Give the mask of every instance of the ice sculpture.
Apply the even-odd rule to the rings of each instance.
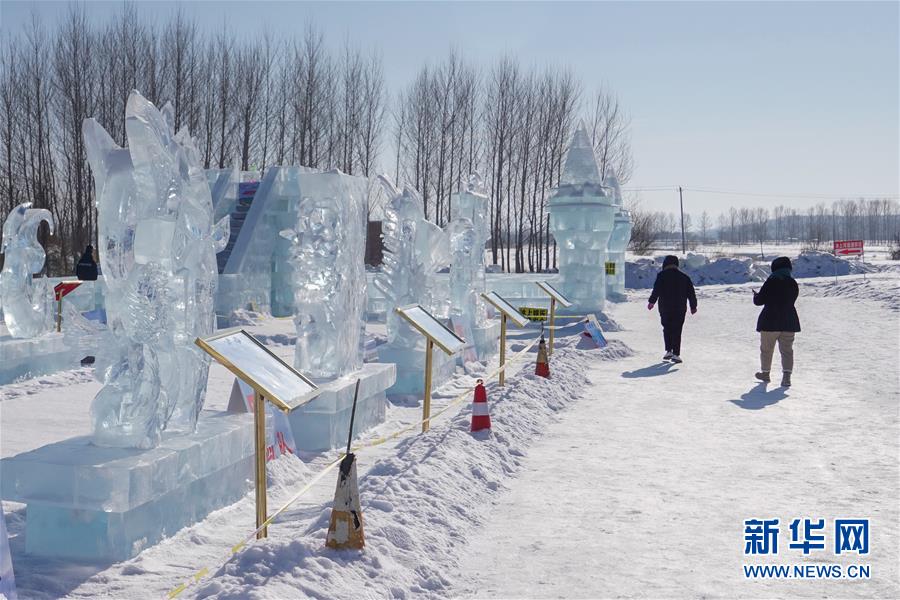
[[[607,298],[613,298],[621,301],[625,296],[625,253],[631,234],[632,225],[629,211],[624,209],[619,181],[614,171],[610,168],[604,180],[604,185],[607,189],[607,194],[611,196],[617,209],[615,213],[613,229],[608,244],[608,252],[607,261],[612,264],[612,273],[607,270],[606,277],[607,283],[606,288]]]
[[[366,294],[366,281],[364,261],[366,214],[365,199],[354,193],[344,182],[345,176],[336,170],[310,179],[295,203],[297,218],[295,228],[281,231],[281,236],[291,241],[290,261],[294,288],[294,321],[298,335],[295,353],[295,367],[302,372],[317,378],[339,377],[361,368]]]
[[[37,239],[37,231],[41,221],[47,221],[52,235],[54,228],[54,220],[48,209],[31,209],[32,203],[19,204],[8,216],[3,226],[3,235],[0,253],[4,254],[4,262],[0,278],[0,304],[4,312],[4,320],[10,335],[14,338],[29,338],[37,336],[51,329],[53,324],[53,295],[47,279],[41,278],[36,285],[32,275],[41,272],[47,255]]]
[[[415,190],[406,186],[401,193],[385,176],[379,176],[380,180],[390,199],[384,211],[383,229],[384,249],[384,260],[382,270],[375,278],[374,284],[386,297],[391,308],[419,303],[428,310],[434,310],[438,300],[434,291],[433,275],[436,270],[449,262],[449,244],[446,234],[436,225],[425,219],[421,199]],[[421,342],[422,336],[390,308],[387,319],[388,343],[413,346]]]
[[[605,263],[607,258],[607,247],[613,227],[616,208],[613,204],[614,199],[604,191],[596,157],[584,124],[575,133],[569,148],[560,184],[549,201],[551,222],[551,228],[559,250],[559,290],[575,303],[567,311],[586,312],[602,311],[605,303],[606,289]]]
[[[401,192],[384,176],[379,177],[389,197],[382,222],[384,246],[383,270],[374,279],[374,286],[385,295],[388,304],[387,319],[388,342],[380,347],[378,353],[381,361],[397,364],[397,381],[388,394],[397,396],[420,393],[423,388],[424,351],[425,345],[424,337],[393,311],[396,307],[419,304],[433,313],[440,313],[443,303],[435,289],[433,273],[450,261],[449,242],[446,235],[437,225],[425,220],[421,198],[415,191],[407,187]],[[435,363],[434,383],[438,383],[447,377],[452,369],[452,362],[444,359],[444,355],[439,352],[434,355]]]
[[[475,358],[483,359],[496,351],[496,340],[499,334],[499,323],[487,320],[487,311],[481,294],[486,291],[484,256],[484,247],[487,240],[487,222],[488,198],[483,191],[481,180],[477,174],[473,174],[463,189],[451,198],[453,219],[447,228],[451,248],[450,289],[450,317],[454,328],[467,342],[474,355],[469,350],[461,356],[463,363]]]
[[[101,265],[107,287],[106,306],[109,330],[95,369],[104,386],[92,401],[93,442],[102,446],[152,448],[159,444],[162,430],[193,433],[205,395],[209,358],[192,344],[196,337],[208,335],[214,330],[214,298],[217,282],[216,253],[227,245],[230,218],[226,217],[213,226],[211,196],[198,151],[186,128],[174,133],[173,109],[169,103],[161,111],[134,90],[126,103],[125,126],[129,148],[121,149],[94,119],[86,119],[82,127],[88,158],[95,178]]]
[[[484,258],[484,248],[487,241],[487,221],[488,197],[483,191],[482,181],[478,173],[473,173],[464,189],[453,197],[452,204],[454,222],[464,218],[472,227],[471,247],[453,246],[453,232],[456,228],[451,221],[450,232],[452,260],[450,277],[451,281],[451,297],[462,298],[474,294],[476,299],[474,310],[451,309],[451,315],[464,314],[473,327],[484,325],[487,317],[485,306],[480,294],[486,291],[486,284]],[[454,291],[454,280],[459,289]]]

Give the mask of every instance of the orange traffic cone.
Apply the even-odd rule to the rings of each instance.
[[[491,428],[491,421],[487,401],[485,388],[482,379],[478,379],[474,392],[474,398],[472,406],[472,410],[471,431],[473,432]]]
[[[542,377],[550,378],[549,357],[548,359],[547,349],[543,335],[540,340],[537,355],[535,374]]]
[[[346,549],[362,549],[365,543],[361,508],[357,480],[357,473],[355,455],[350,452],[342,461],[339,468],[339,474],[327,537],[326,544],[329,548],[341,550]]]

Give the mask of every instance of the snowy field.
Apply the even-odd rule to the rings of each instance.
[[[428,434],[407,436],[359,453],[360,483],[367,539],[366,551],[337,553],[325,549],[324,542],[335,475],[330,472],[270,526],[270,537],[231,557],[228,549],[253,530],[253,494],[123,563],[100,565],[43,559],[24,554],[24,506],[4,502],[20,598],[161,598],[205,567],[211,572],[178,597],[220,598],[509,597],[900,597],[900,463],[898,366],[900,310],[897,270],[859,276],[802,280],[798,306],[803,330],[797,337],[794,386],[787,390],[753,383],[759,347],[749,284],[698,287],[700,310],[686,322],[682,366],[663,365],[658,316],[646,310],[646,291],[630,292],[629,302],[611,306],[611,315],[625,330],[609,334],[611,346],[595,351],[574,326],[562,330],[549,381],[532,376],[534,352],[528,351],[503,390],[489,385],[493,432],[479,437],[468,433],[469,401],[436,420]],[[860,559],[790,551],[770,559],[744,560],[743,520],[780,517],[784,547],[788,522],[795,517],[871,519],[871,580],[745,580],[742,563],[852,563]],[[100,386],[83,369],[0,387],[0,455],[6,457],[89,431],[88,404]],[[281,458],[269,465],[269,509],[280,506],[337,456],[337,452]],[[291,321],[268,319],[250,328],[283,357],[291,356]],[[207,407],[224,409],[233,378],[216,364],[211,369]],[[419,407],[390,406],[387,422],[366,437],[371,440],[420,419]],[[460,375],[437,392],[434,411],[471,386],[475,374]],[[531,329],[512,337],[512,350],[524,349],[537,332]]]

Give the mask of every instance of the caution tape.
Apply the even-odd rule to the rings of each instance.
[[[327,474],[337,467],[346,455],[342,452],[339,457],[327,465],[315,476],[310,480],[291,498],[241,541],[231,547],[227,552],[223,553],[221,563],[227,562],[234,555],[242,550],[255,539],[257,534],[262,530],[272,524],[275,519],[307,492]],[[388,435],[372,439],[352,447],[351,452],[355,453],[360,450],[379,446],[399,437],[405,433],[432,421],[466,399],[475,388],[469,388],[459,394],[437,412],[417,422],[412,423]],[[166,599],[171,600],[177,597],[188,588],[198,583],[210,573],[210,568],[204,567],[166,594]],[[483,378],[491,379],[501,373],[531,350],[542,336],[537,336],[525,348],[512,355],[504,365],[500,365]]]

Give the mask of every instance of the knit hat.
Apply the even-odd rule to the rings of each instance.
[[[780,269],[785,268],[792,271],[792,264],[789,258],[785,256],[783,256],[775,259],[771,264],[771,271],[774,272]]]
[[[664,259],[662,264],[663,268],[670,266],[679,266],[679,260],[677,256],[671,255],[667,255]]]

